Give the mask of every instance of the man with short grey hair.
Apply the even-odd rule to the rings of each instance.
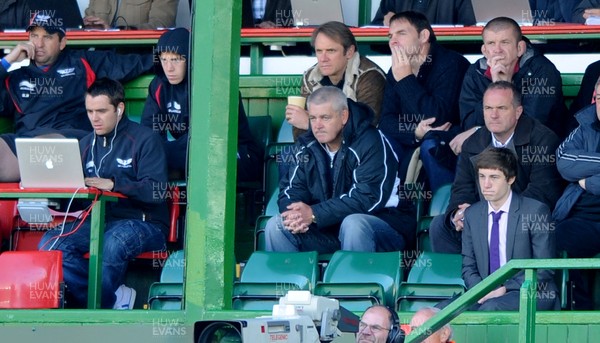
[[[433,307],[423,307],[416,312],[411,319],[410,324],[411,332],[415,330],[419,330],[420,326],[441,311],[440,309]],[[442,327],[442,328],[428,336],[425,340],[421,341],[424,343],[451,343],[453,331],[449,323]]]
[[[300,137],[293,149],[295,160],[288,173],[282,177],[278,202],[280,214],[270,219],[266,227],[266,248],[270,251],[308,251],[315,250],[321,253],[330,253],[340,249],[359,251],[395,251],[402,250],[414,241],[415,215],[398,207],[399,202],[398,191],[399,179],[397,174],[398,160],[385,136],[370,124],[374,114],[367,105],[350,101],[343,92],[335,87],[322,87],[311,94],[308,100],[310,131]]]

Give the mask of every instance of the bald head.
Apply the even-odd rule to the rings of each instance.
[[[410,322],[411,331],[416,330],[428,320],[437,314],[440,310],[436,308],[432,307],[424,307],[415,313]],[[444,343],[449,342],[452,334],[452,330],[449,324],[448,324],[443,327],[429,336],[429,337],[421,342],[426,343]]]
[[[385,343],[393,324],[392,315],[386,307],[378,305],[375,305],[366,310],[361,319],[359,326],[359,331],[356,337],[356,343]]]

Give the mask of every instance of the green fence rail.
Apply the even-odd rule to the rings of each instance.
[[[406,339],[406,343],[418,342],[439,329],[466,310],[478,300],[501,284],[507,279],[512,277],[521,270],[525,270],[525,279],[521,287],[520,294],[519,323],[519,343],[535,343],[536,307],[537,281],[536,269],[600,269],[600,259],[534,259],[532,260],[511,260],[495,272],[474,287],[458,298],[412,333]]]

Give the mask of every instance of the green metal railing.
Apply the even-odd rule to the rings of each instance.
[[[535,342],[537,280],[536,270],[541,269],[600,269],[600,259],[534,259],[530,260],[511,260],[491,275],[486,278],[474,287],[458,298],[412,333],[406,339],[406,343],[418,342],[435,332],[455,318],[488,293],[523,269],[525,273],[525,278],[520,290],[519,327],[519,343],[531,343]]]

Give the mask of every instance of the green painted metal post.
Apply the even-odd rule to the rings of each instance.
[[[251,60],[250,71],[251,75],[261,75],[263,72],[263,43],[252,43],[250,46],[250,62]]]
[[[90,265],[88,279],[88,309],[92,309],[101,308],[101,292],[97,292],[102,288],[102,255],[101,251],[103,246],[105,205],[106,205],[105,200],[100,200],[95,204],[91,214],[91,228],[98,228],[98,230],[91,230],[90,237]]]
[[[359,13],[358,24],[359,26],[363,26],[368,25],[371,21],[371,0],[359,0]]]
[[[520,299],[519,322],[519,343],[535,343],[535,333],[537,293],[536,269],[525,269],[525,279],[520,289]]]
[[[206,311],[231,308],[231,291],[234,267],[234,249],[237,125],[241,2],[232,0],[203,0],[201,9],[193,9],[203,12],[193,23],[191,67],[192,86],[190,90],[191,103],[189,164],[187,225],[186,248],[186,286],[185,295],[186,321],[191,322],[202,319]]]

